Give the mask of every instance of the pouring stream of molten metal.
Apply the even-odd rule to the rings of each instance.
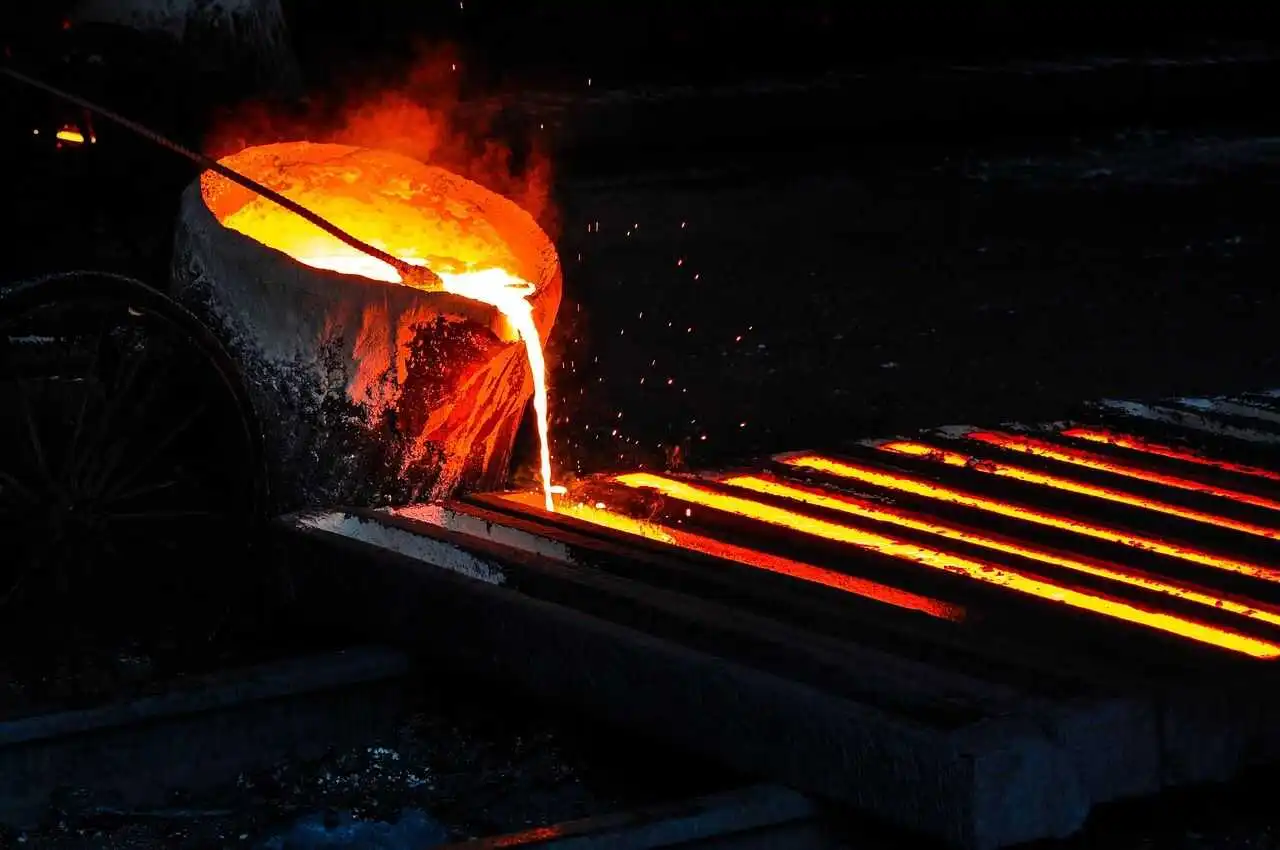
[[[0,74],[92,112],[188,159],[298,216],[323,232],[332,240],[352,251],[345,257],[333,257],[338,261],[354,260],[356,265],[390,273],[392,277],[358,271],[352,273],[426,289],[435,289],[441,277],[420,261],[413,262],[358,239],[330,221],[279,193],[218,161],[183,146],[145,126],[90,101],[7,67],[0,67]],[[503,313],[525,342],[535,390],[534,403],[540,441],[540,469],[546,509],[553,512],[548,426],[545,358],[527,297],[536,289],[533,285],[500,270],[453,275],[452,282],[443,281],[446,291],[490,304]],[[73,128],[65,128],[57,134],[61,140],[82,144],[85,136]],[[296,258],[313,266],[343,270],[304,258]]]
[[[548,400],[544,351],[528,298],[537,290],[534,285],[500,268],[489,268],[463,272],[435,271],[446,292],[490,305],[502,313],[524,343],[534,386],[533,401],[540,445],[540,473],[545,509],[554,512],[551,484],[551,458],[549,445]],[[330,252],[314,252],[320,243],[312,242],[310,251],[287,252],[297,260],[309,266],[391,283],[402,282],[402,277],[398,270],[372,256],[338,245],[335,240]],[[426,265],[421,258],[404,254],[398,258],[412,266]],[[232,215],[223,223],[238,230],[236,216]]]
[[[536,291],[534,285],[515,277],[500,269],[489,269],[480,271],[457,274],[438,272],[447,292],[492,305],[504,315],[523,340],[526,350],[534,389],[533,402],[540,446],[540,473],[545,507],[548,512],[554,512],[551,484],[551,459],[549,443],[548,406],[545,356],[528,297]]]

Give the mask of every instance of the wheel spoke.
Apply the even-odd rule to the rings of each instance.
[[[104,504],[109,505],[126,502],[145,496],[149,496],[173,488],[179,483],[176,479],[137,487],[120,492],[110,491],[103,499]]]
[[[97,421],[86,459],[77,466],[74,481],[76,489],[92,493],[99,492],[101,486],[115,471],[116,466],[124,455],[124,444],[135,435],[127,434],[123,440],[110,441],[117,422],[117,417],[125,408],[125,401],[132,401],[131,407],[136,410],[145,410],[153,397],[156,382],[153,381],[141,397],[131,399],[131,390],[139,373],[144,356],[130,353],[123,358],[123,367],[117,369],[106,395],[108,402]]]
[[[138,521],[166,521],[196,518],[214,518],[222,515],[214,511],[190,509],[192,510],[165,510],[134,512],[111,512],[104,515],[109,519],[129,522]]]
[[[208,408],[203,402],[180,420],[156,441],[146,455],[127,472],[123,474],[113,487],[105,488],[105,498],[110,499],[118,498],[117,492],[133,484],[137,479],[175,440],[189,429]]]
[[[219,541],[224,520],[258,507],[263,486],[256,424],[233,362],[211,333],[180,307],[135,281],[94,273],[79,273],[20,284],[0,291],[0,392],[9,402],[0,406],[0,537],[6,537],[0,561],[0,620],[28,611],[37,618],[64,616],[112,602],[97,598],[103,586],[135,596],[137,583],[146,581],[147,553],[168,562]]]
[[[15,493],[28,503],[34,503],[38,501],[36,493],[27,486],[19,479],[14,475],[3,470],[0,470],[0,494],[9,489]]]
[[[36,459],[39,470],[45,477],[49,475],[43,443],[40,437],[39,428],[35,420],[35,414],[31,407],[27,392],[27,382],[15,376],[15,381],[19,387],[18,396],[20,400],[21,414],[24,420],[29,445]]]
[[[84,389],[59,478],[65,482],[72,480],[70,472],[78,466],[78,453],[81,435],[85,424],[85,417],[96,385],[91,379],[96,375],[106,333],[106,318],[101,318],[98,323],[97,331],[93,338],[92,356],[87,369],[83,383]]]

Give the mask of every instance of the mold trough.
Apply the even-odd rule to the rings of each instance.
[[[1193,413],[1192,427],[1150,418],[1144,411],[1178,409],[1178,401],[1089,407],[1078,421],[1039,426],[955,427],[846,446],[838,453],[791,452],[742,469],[683,475],[637,471],[577,483],[552,515],[534,493],[481,493],[453,503],[388,510],[335,510],[284,517],[278,524],[304,570],[337,588],[347,610],[361,610],[370,636],[510,684],[540,699],[584,709],[632,733],[657,738],[740,771],[960,847],[978,850],[1073,834],[1100,803],[1226,778],[1280,755],[1280,448],[1253,433],[1280,434],[1280,422],[1259,415],[1239,429],[1240,407],[1272,403],[1258,393]]]

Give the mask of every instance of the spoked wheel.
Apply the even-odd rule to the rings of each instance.
[[[0,542],[0,621],[44,620],[86,626],[88,620],[126,620],[159,603],[196,576],[230,566],[252,535],[267,506],[260,433],[234,363],[201,321],[160,293],[130,278],[94,272],[71,272],[0,289]]]

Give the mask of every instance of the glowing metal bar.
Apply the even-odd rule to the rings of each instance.
[[[1187,561],[1198,565],[1273,582],[1280,583],[1280,571],[1260,565],[1240,561],[1117,529],[1067,518],[958,490],[904,475],[815,455],[791,455],[778,458],[782,463],[864,483],[1009,517]]]
[[[617,482],[632,488],[657,490],[665,496],[898,558],[1018,592],[1259,658],[1280,658],[1280,645],[1212,625],[1161,612],[1148,611],[1126,603],[1060,586],[993,565],[836,523],[811,517],[761,502],[729,495],[650,473],[629,473],[614,478]]]
[[[810,564],[683,531],[673,530],[675,545],[704,554],[740,563],[766,571],[860,596],[897,607],[914,610],[954,622],[966,620],[967,612],[963,606],[949,603],[880,583]]]
[[[967,468],[996,476],[1025,482],[1161,513],[1187,520],[1220,527],[1273,540],[1280,540],[1280,530],[1233,519],[1070,479],[993,461],[972,459],[963,453],[943,449],[912,441],[892,441],[876,446],[882,451],[937,460],[948,465]]]
[[[1080,560],[1032,546],[1015,543],[981,534],[959,527],[919,518],[909,512],[846,496],[836,496],[751,475],[737,475],[722,479],[723,483],[755,492],[789,499],[817,507],[829,509],[866,519],[891,523],[901,527],[928,533],[1054,566],[1171,596],[1273,625],[1280,625],[1280,614],[1256,608],[1181,585],[1130,573],[1115,565]]]
[[[956,622],[962,622],[968,615],[964,607],[840,572],[720,541],[693,533],[647,521],[638,520],[612,510],[600,503],[567,505],[563,503],[557,506],[557,515],[572,517],[617,531],[665,543],[702,554],[739,563],[795,579],[864,597],[874,601]],[[504,500],[537,510],[543,510],[541,493],[514,493],[501,496]]]
[[[584,503],[566,503],[562,501],[556,505],[556,513],[576,518],[618,531],[656,541],[675,544],[676,539],[672,532],[659,524],[634,518],[608,509],[603,503],[588,504]]]
[[[67,126],[57,132],[56,135],[57,140],[78,144],[83,144],[85,140],[84,135],[77,129]]]
[[[1280,501],[1172,475],[1155,472],[1125,464],[1095,453],[1058,445],[1031,437],[990,432],[975,432],[966,433],[966,438],[1008,450],[1047,458],[1060,462],[1178,489],[1204,493],[1266,509],[1280,511]]]
[[[1116,446],[1122,448],[1218,469],[1223,471],[1280,482],[1280,473],[1263,468],[1213,459],[1193,451],[1149,442],[1139,438],[1104,429],[1077,427],[1062,431],[1062,436]]]

